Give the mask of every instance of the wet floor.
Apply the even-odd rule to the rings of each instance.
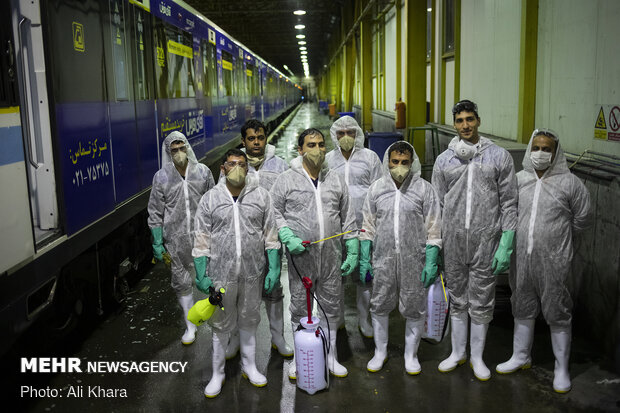
[[[330,389],[311,395],[297,389],[294,381],[289,380],[287,374],[290,359],[284,359],[270,347],[270,334],[264,306],[261,306],[261,321],[257,334],[257,367],[269,379],[266,387],[256,388],[240,375],[239,356],[226,362],[226,379],[221,394],[213,399],[205,399],[203,391],[211,376],[211,331],[207,324],[199,327],[195,344],[184,346],[179,342],[184,329],[181,319],[182,312],[169,285],[169,272],[163,264],[157,264],[132,287],[122,309],[89,327],[86,335],[77,336],[61,350],[39,351],[38,355],[79,357],[82,364],[101,361],[158,362],[185,362],[183,373],[69,373],[26,375],[5,375],[3,394],[20,402],[19,411],[50,412],[84,411],[95,412],[187,412],[202,411],[225,412],[332,412],[345,410],[367,412],[440,411],[620,411],[620,377],[604,369],[604,362],[596,351],[598,345],[582,337],[575,337],[571,357],[572,391],[564,395],[554,393],[551,386],[554,361],[547,326],[541,321],[537,322],[533,353],[533,368],[502,377],[494,372],[495,365],[510,358],[512,342],[512,320],[505,289],[498,289],[498,304],[489,331],[484,357],[493,377],[487,382],[477,381],[466,364],[447,374],[438,373],[437,366],[450,352],[449,335],[439,344],[421,342],[418,354],[423,371],[419,376],[408,376],[404,369],[404,320],[395,310],[390,317],[388,350],[390,359],[379,373],[369,373],[365,366],[374,353],[373,339],[363,339],[357,328],[354,283],[347,282],[345,290],[345,311],[346,327],[338,332],[338,359],[350,371],[347,378],[330,378]],[[329,119],[310,105],[303,105],[276,143],[279,153],[290,159],[295,156],[297,135],[306,127],[317,127],[324,131],[329,147],[332,143],[328,135]],[[285,336],[289,344],[293,343],[288,314],[288,278],[284,261],[281,278],[285,293]],[[57,390],[62,397],[36,396],[28,392],[29,385],[36,389]],[[102,389],[121,389],[112,397],[95,397]],[[21,389],[27,390],[24,396],[18,397]],[[195,297],[200,300],[204,295],[196,293]]]

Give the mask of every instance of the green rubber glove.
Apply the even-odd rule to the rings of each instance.
[[[305,248],[302,244],[302,240],[293,233],[289,227],[284,227],[280,229],[279,234],[280,239],[285,246],[291,254],[296,255],[301,253],[305,251]]]
[[[279,249],[271,249],[267,251],[268,263],[269,269],[265,279],[264,289],[267,294],[271,293],[278,284],[280,279],[281,268],[280,251]]]
[[[513,251],[513,243],[514,239],[515,231],[507,230],[509,231],[503,231],[497,251],[495,253],[492,263],[493,274],[497,275],[504,272],[508,270],[510,266],[510,258]]]
[[[205,256],[201,256],[193,259],[196,272],[196,276],[195,281],[197,289],[205,294],[209,294],[209,287],[213,286],[213,283],[209,276],[206,275],[206,266],[207,268],[209,258]]]
[[[345,262],[341,265],[342,276],[344,277],[350,275],[358,265],[359,257],[359,241],[356,237],[345,241],[345,245],[347,249],[347,256]]]
[[[435,281],[437,277],[438,273],[438,262],[440,250],[439,246],[431,245],[426,245],[426,252],[425,265],[421,274],[420,278],[425,288],[430,287]]]
[[[372,240],[361,240],[360,243],[360,257],[359,261],[360,271],[360,281],[364,284],[367,282],[371,281],[374,276],[371,264],[370,263],[371,258]]]
[[[163,245],[163,227],[156,227],[154,228],[150,228],[153,238],[153,243],[152,245],[154,258],[159,261],[163,261],[163,255],[166,251]]]

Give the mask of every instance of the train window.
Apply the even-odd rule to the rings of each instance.
[[[222,96],[233,96],[233,58],[232,54],[226,51],[222,50]]]
[[[202,40],[202,58],[203,68],[204,96],[217,97],[217,86],[216,49],[215,44]]]
[[[113,76],[115,87],[115,96],[116,100],[125,100],[129,99],[127,75],[127,58],[126,47],[125,24],[125,16],[123,2],[116,0],[110,0],[110,39],[112,47],[113,69]]]
[[[244,71],[244,62],[243,58],[244,54],[242,49],[239,49],[239,56],[236,60],[235,65],[235,82],[236,86],[235,91],[235,95],[241,97],[245,96],[246,80],[246,75]]]
[[[151,30],[150,20],[144,10],[136,6],[132,7],[133,37],[132,41],[134,52],[133,79],[135,95],[135,100],[147,100],[152,99],[151,84],[148,80],[152,77],[152,64],[148,63],[152,61],[150,36]]]
[[[246,91],[247,95],[253,97],[259,95],[258,86],[258,75],[257,70],[255,66],[247,62],[246,67],[246,75],[247,79],[246,84]]]
[[[443,49],[443,53],[445,54],[454,52],[455,32],[454,34],[455,20],[455,4],[454,0],[444,0],[444,26]]]
[[[161,21],[157,19],[154,30],[157,61],[155,74],[156,78],[158,97],[165,98],[195,97],[193,55],[193,40],[191,34]]]
[[[16,106],[18,103],[18,89],[15,62],[15,43],[12,37],[12,32],[10,2],[3,2],[0,6],[0,44],[1,50],[5,52],[0,54],[0,107],[5,107]]]

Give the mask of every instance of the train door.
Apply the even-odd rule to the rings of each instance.
[[[0,198],[0,209],[4,217],[0,222],[0,230],[5,240],[0,253],[0,273],[4,272],[34,254],[34,247],[30,214],[29,197],[27,177],[27,166],[25,161],[23,139],[24,133],[20,116],[20,105],[19,84],[20,78],[17,73],[16,55],[15,51],[16,45],[13,34],[12,26],[12,20],[18,21],[16,17],[11,14],[11,2],[1,2],[0,7],[0,47],[4,52],[0,56],[0,140],[2,147],[0,154],[0,186],[4,194]]]
[[[1,13],[6,17],[10,16],[12,24],[2,25],[4,29],[12,26],[14,43],[14,63],[17,70],[16,80],[18,85],[20,106],[19,111],[27,177],[30,208],[22,208],[31,212],[32,229],[36,246],[41,247],[59,234],[59,222],[52,140],[46,79],[47,75],[44,51],[43,30],[39,2],[15,0],[11,2],[3,2],[6,8],[9,4],[11,9],[9,13]]]

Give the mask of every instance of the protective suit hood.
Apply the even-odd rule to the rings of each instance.
[[[275,146],[270,144],[266,144],[265,149],[263,164],[275,156]],[[240,150],[247,154],[247,152],[245,147],[244,147]]]
[[[555,156],[549,167],[545,172],[543,176],[547,177],[558,174],[571,173],[567,165],[567,161],[559,141],[559,137],[557,133],[548,129],[535,129],[532,134],[525,154],[522,163],[522,165],[525,171],[535,174],[536,172],[531,160],[531,148],[533,140],[536,136],[544,132],[545,136],[550,136],[556,143],[556,151]]]
[[[165,138],[162,144],[161,155],[162,153],[162,161],[161,166],[163,167],[169,163],[173,163],[172,156],[170,152],[170,147],[172,142],[177,141],[183,141],[187,149],[187,155],[188,163],[199,163],[187,139],[183,133],[177,131],[173,131]]]
[[[405,142],[410,149],[413,155],[413,160],[411,166],[410,172],[401,184],[401,186],[406,186],[412,181],[416,179],[421,176],[421,164],[416,152],[412,145],[405,141],[397,141],[389,146],[386,150],[383,157],[383,173],[384,177],[390,181],[392,181],[392,178],[389,167],[389,152],[392,147],[396,144],[401,142]]]
[[[353,117],[349,116],[343,116],[337,120],[333,123],[330,129],[330,136],[334,145],[334,148],[340,148],[340,147],[336,133],[341,130],[347,130],[354,129],[356,130],[355,143],[354,148],[360,149],[364,147],[364,134],[357,122]]]

